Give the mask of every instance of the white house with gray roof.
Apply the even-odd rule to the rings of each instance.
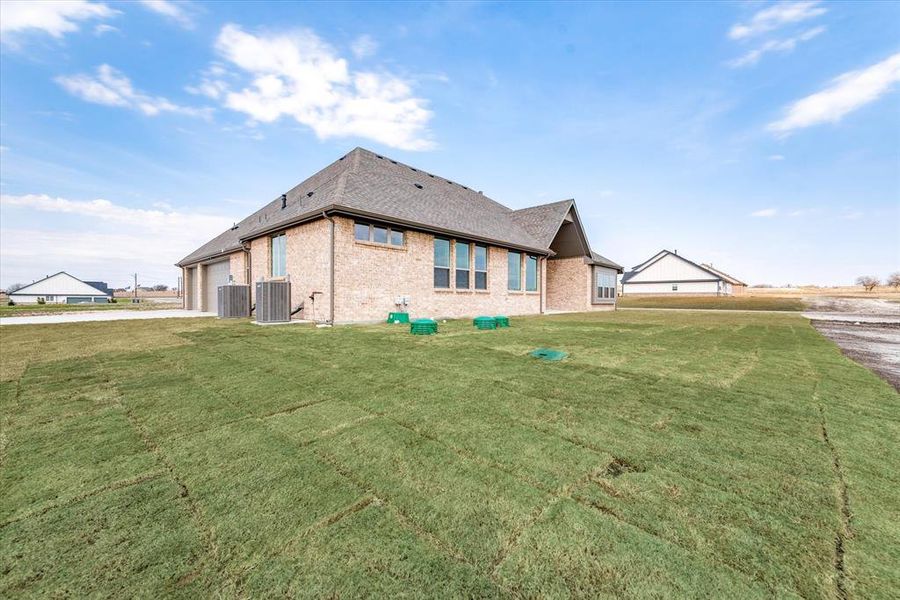
[[[746,287],[745,283],[715,268],[710,264],[696,263],[680,255],[675,251],[661,250],[651,258],[634,267],[622,276],[622,295],[731,295],[743,293]]]
[[[57,304],[107,303],[111,297],[111,293],[107,290],[100,289],[81,280],[65,272],[61,271],[18,289],[10,295],[10,300],[17,304],[35,304],[40,303]]]
[[[591,250],[574,199],[514,210],[470,187],[358,147],[177,262],[184,272],[186,309],[216,311],[217,288],[230,281],[240,283],[285,279],[291,282],[291,305],[302,319],[331,322],[384,320],[389,312],[406,308],[412,318],[539,314],[552,311],[608,310],[616,308],[615,279],[623,267]]]

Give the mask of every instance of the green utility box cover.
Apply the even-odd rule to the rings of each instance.
[[[435,335],[438,331],[438,326],[436,321],[431,319],[416,319],[411,322],[410,329],[410,333],[414,335]]]
[[[387,319],[387,323],[392,324],[404,324],[410,322],[409,318],[409,314],[404,312],[390,312]]]
[[[559,361],[567,357],[567,353],[561,351],[545,348],[538,348],[530,353],[530,356],[540,359],[550,361]]]
[[[509,322],[509,318],[506,316],[495,316],[494,318],[496,322],[496,326],[499,328],[504,327],[508,327],[510,326]]]
[[[484,330],[496,329],[497,323],[494,317],[484,316],[480,316],[473,319],[473,324],[476,328]]]

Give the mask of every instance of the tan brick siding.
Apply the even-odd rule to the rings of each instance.
[[[502,314],[511,315],[536,314],[541,311],[541,296],[539,292],[512,292],[507,290],[507,250],[490,246],[488,253],[488,287],[487,291],[463,290],[436,290],[433,286],[434,251],[432,235],[407,230],[403,249],[358,242],[353,237],[353,220],[336,216],[336,295],[335,322],[384,320],[388,313],[395,310],[395,297],[410,296],[410,303],[408,309],[412,318],[426,317],[447,318]],[[451,244],[451,267],[456,263]],[[470,285],[474,286],[474,271],[470,275]],[[451,286],[456,280],[451,268]],[[539,278],[543,283],[545,274],[541,273]]]
[[[604,304],[592,304],[593,278],[593,266],[586,264],[583,256],[574,258],[552,259],[547,260],[547,310],[581,312],[596,310],[612,310],[616,307],[614,303]]]

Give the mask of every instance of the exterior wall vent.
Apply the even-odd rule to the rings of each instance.
[[[270,323],[289,322],[291,317],[290,312],[290,281],[261,281],[256,283],[256,322],[261,323]]]
[[[250,289],[249,285],[230,284],[217,287],[218,298],[217,309],[219,318],[248,318],[250,315]]]

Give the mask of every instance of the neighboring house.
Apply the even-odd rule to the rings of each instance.
[[[591,251],[573,199],[514,211],[473,189],[358,147],[179,261],[183,270],[186,308],[215,312],[218,287],[231,280],[239,284],[286,277],[290,281],[292,307],[304,306],[300,317],[319,321],[342,322],[385,320],[388,313],[406,307],[412,316],[448,317],[539,314],[549,311],[582,311],[616,308],[615,279],[623,267]]]
[[[106,303],[110,300],[111,295],[65,272],[60,272],[25,286],[10,294],[10,299],[17,304],[35,304],[41,301],[51,304]]]
[[[729,295],[743,293],[746,284],[706,264],[697,264],[673,252],[664,249],[622,276],[622,294],[709,295]]]

